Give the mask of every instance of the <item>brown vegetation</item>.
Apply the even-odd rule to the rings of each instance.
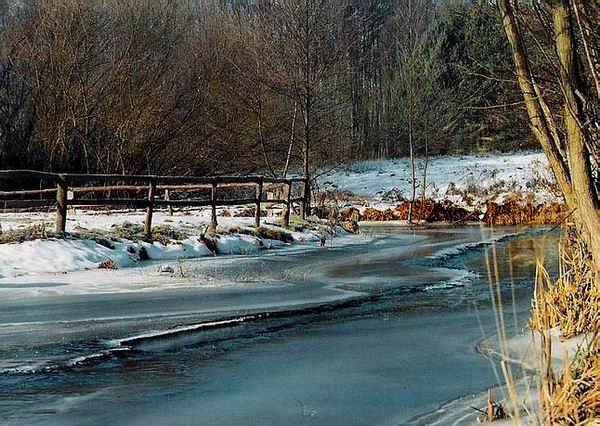
[[[600,292],[597,275],[594,271],[589,250],[573,228],[566,230],[559,247],[560,255],[560,276],[554,283],[540,264],[530,323],[532,329],[544,331],[559,326],[563,337],[568,338],[586,333],[593,333],[600,330]]]
[[[562,223],[568,214],[566,206],[563,204],[553,202],[535,206],[531,199],[524,200],[519,197],[511,197],[501,204],[490,202],[487,203],[487,209],[484,218],[485,223],[489,226],[494,225],[554,224],[558,224]]]
[[[562,224],[569,215],[566,206],[560,203],[552,202],[535,206],[531,200],[524,200],[519,197],[511,197],[503,203],[489,202],[483,220],[488,226],[521,225],[539,225],[543,224],[552,225]],[[439,222],[460,223],[470,221],[479,221],[482,213],[477,209],[470,211],[458,206],[447,200],[440,202],[429,199],[417,199],[412,206],[412,222]],[[361,214],[357,208],[347,208],[341,211],[339,218],[343,221],[408,221],[411,213],[410,202],[406,201],[397,205],[394,209],[388,208],[384,210],[369,207]]]
[[[597,425],[600,420],[600,339],[597,335],[589,347],[582,348],[581,353],[563,372],[556,381],[549,381],[545,383],[545,396],[544,400],[545,422],[550,425]]]
[[[597,275],[589,248],[574,227],[568,227],[563,233],[559,248],[560,254],[560,276],[554,283],[540,263],[538,273],[530,323],[532,329],[540,333],[541,339],[540,401],[544,423],[551,425],[596,425],[600,419],[600,328],[600,294]],[[575,355],[571,364],[566,360],[564,370],[556,377],[552,367],[552,349],[550,329],[559,328],[564,339],[585,334],[589,339],[583,343]]]
[[[371,221],[375,222],[384,221],[389,221],[400,220],[395,210],[387,209],[382,211],[374,208],[367,208],[363,213],[360,218],[363,221]]]
[[[470,212],[447,201],[438,202],[428,199],[419,199],[414,201],[412,212],[412,220],[416,221],[439,222],[456,222],[477,219],[479,212]],[[410,202],[403,202],[395,208],[401,220],[409,220],[410,206]]]

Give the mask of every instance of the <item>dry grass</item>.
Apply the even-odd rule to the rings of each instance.
[[[565,205],[560,203],[547,203],[535,206],[531,199],[525,199],[519,196],[514,196],[507,199],[501,204],[489,202],[483,220],[488,225],[507,226],[545,224],[555,225],[563,223],[568,214]],[[420,221],[433,222],[447,222],[456,223],[468,221],[478,221],[482,213],[481,210],[476,209],[469,211],[447,200],[441,202],[430,199],[416,199],[413,205],[413,219],[416,223]],[[345,221],[353,220],[372,221],[376,222],[385,221],[407,220],[409,215],[410,202],[404,200],[393,209],[390,208],[383,210],[368,207],[361,216],[356,208],[345,208],[340,214],[340,220]]]
[[[600,425],[600,338],[596,335],[589,346],[581,349],[578,355],[571,365],[566,367],[556,381],[551,377],[543,377],[541,392],[542,407],[545,423],[549,425]]]
[[[0,228],[0,244],[13,243],[21,243],[26,241],[30,241],[38,239],[43,239],[51,237],[61,237],[62,235],[47,231],[45,223],[35,224],[21,229],[13,230],[12,229],[4,231]]]
[[[598,275],[593,269],[589,250],[574,228],[564,228],[559,247],[559,278],[553,282],[539,261],[530,326],[541,335],[540,365],[539,374],[540,414],[543,424],[572,426],[579,425],[600,425],[600,338],[598,334],[600,327],[600,296]],[[565,360],[565,366],[559,374],[555,374],[552,365],[552,346],[550,329],[559,327],[563,339],[583,335],[592,336],[587,344],[579,349],[572,362]]]
[[[417,222],[421,221],[434,222],[459,222],[467,220],[473,220],[478,218],[479,212],[470,212],[453,204],[448,201],[439,202],[428,199],[424,200],[418,199],[413,203],[413,221]],[[374,208],[367,208],[359,218],[363,221],[383,221],[408,220],[410,206],[410,202],[405,201],[400,204],[394,209],[379,210]],[[343,217],[349,217],[356,212],[348,210]]]
[[[476,219],[480,212],[470,212],[447,201],[438,202],[430,199],[420,200],[415,200],[413,207],[413,219],[416,221],[439,222],[457,222]],[[409,214],[410,206],[410,202],[404,202],[397,206],[396,210],[399,216],[403,220],[407,220]]]
[[[592,266],[590,254],[585,244],[572,227],[564,230],[559,246],[560,272],[559,278],[553,283],[542,265],[538,263],[538,275],[530,325],[542,335],[542,349],[540,383],[540,396],[542,416],[546,425],[600,425],[600,337],[598,333],[600,329],[600,281]],[[551,364],[552,357],[550,335],[547,331],[555,327],[559,327],[563,338],[569,338],[580,335],[593,336],[587,346],[580,348],[572,362],[565,361],[565,366],[559,375],[555,376]]]
[[[565,228],[559,244],[559,278],[553,281],[543,266],[542,259],[537,259],[536,289],[532,306],[530,325],[535,336],[534,341],[539,337],[539,347],[536,353],[537,365],[534,383],[527,383],[524,389],[517,386],[510,362],[511,354],[508,347],[498,273],[499,269],[494,246],[490,256],[486,256],[491,295],[496,315],[497,332],[502,356],[500,372],[492,365],[499,379],[503,377],[505,385],[502,403],[495,402],[490,396],[483,421],[493,421],[501,418],[495,414],[496,407],[502,407],[505,415],[516,424],[530,424],[575,426],[600,425],[600,309],[599,282],[591,266],[591,258],[588,249],[572,228]],[[555,371],[552,337],[554,328],[559,328],[563,338],[587,335],[571,362],[566,358],[560,372]],[[531,390],[537,388],[540,404],[533,403]]]
[[[399,220],[399,217],[393,209],[387,209],[383,211],[373,208],[367,208],[361,216],[361,221],[390,221]]]
[[[532,312],[530,324],[533,330],[543,331],[556,327],[560,327],[563,337],[568,338],[582,334],[594,332],[600,329],[600,281],[591,266],[591,259],[588,249],[573,229],[565,229],[559,245],[560,263],[560,277],[553,283],[542,264],[538,263],[538,275],[536,281],[536,289],[532,306]]]

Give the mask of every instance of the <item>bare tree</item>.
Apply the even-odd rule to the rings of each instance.
[[[346,62],[349,39],[344,36],[347,7],[345,0],[284,0],[280,2],[263,2],[260,14],[268,61],[263,71],[270,79],[269,85],[275,90],[290,98],[301,113],[303,146],[302,153],[302,170],[306,181],[305,192],[310,195],[310,181],[313,167],[312,160],[317,146],[327,146],[328,153],[332,155],[332,148],[339,133],[331,131],[336,127],[340,109],[347,103],[347,99],[338,100],[335,91],[345,84],[343,74],[349,72]],[[303,210],[307,213],[310,207],[309,195]],[[291,133],[295,133],[295,122]]]
[[[592,163],[597,163],[598,158],[593,158],[598,139],[597,111],[600,100],[600,95],[595,88],[597,80],[598,62],[594,62],[590,45],[598,41],[592,37],[591,30],[596,27],[581,27],[582,31],[577,35],[578,19],[590,2],[575,0],[554,0],[534,5],[538,25],[545,27],[550,49],[546,49],[544,44],[539,42],[538,35],[529,31],[522,23],[522,13],[517,2],[509,0],[499,0],[498,4],[506,35],[512,50],[518,84],[522,92],[533,132],[547,156],[553,172],[581,233],[590,248],[596,270],[600,272],[600,204],[596,185],[592,173]],[[534,61],[527,38],[532,39],[536,48],[541,49],[540,56],[545,59],[546,70],[551,79],[542,79],[536,71],[540,69],[540,63]],[[590,11],[586,12],[590,22],[598,22],[597,6],[591,5]],[[558,83],[554,88],[551,84],[552,79]],[[590,15],[593,10],[596,14]]]
[[[427,62],[425,56],[426,42],[433,9],[432,3],[415,0],[400,0],[394,10],[392,31],[394,41],[391,54],[396,65],[392,80],[395,87],[395,99],[399,113],[400,122],[404,126],[408,147],[411,189],[408,221],[413,222],[413,208],[417,191],[416,160],[417,143],[422,142],[417,140],[417,128],[422,112],[424,98],[432,88],[431,82],[424,73],[427,69]]]

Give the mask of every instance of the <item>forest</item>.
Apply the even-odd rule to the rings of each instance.
[[[486,1],[355,0],[1,0],[0,5],[0,167],[90,173],[200,175],[262,173],[283,178],[292,172],[307,175],[354,160],[524,149],[536,146],[524,118],[524,108],[514,80],[513,64],[496,5]]]

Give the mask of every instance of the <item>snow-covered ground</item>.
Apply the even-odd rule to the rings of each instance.
[[[140,212],[119,212],[110,214],[86,211],[69,212],[66,230],[74,236],[69,238],[43,238],[17,243],[0,244],[0,278],[12,278],[25,275],[48,274],[61,274],[80,270],[97,269],[101,263],[110,260],[119,269],[138,265],[141,257],[156,261],[177,261],[214,255],[200,238],[209,221],[210,212],[205,210],[186,210],[171,216],[164,212],[156,212],[153,219],[154,226],[167,225],[172,229],[184,233],[185,237],[167,244],[112,237],[110,233],[115,227],[130,224],[138,227],[143,224],[144,214]],[[220,217],[218,230],[220,234],[215,237],[218,253],[224,255],[254,254],[261,250],[285,246],[283,241],[235,232],[235,228],[250,230],[254,218]],[[53,230],[54,213],[2,213],[0,217],[0,223],[5,234],[34,226],[43,229]],[[290,234],[295,242],[319,241],[319,231],[315,228],[299,231],[281,230]],[[278,229],[275,219],[267,218],[263,222],[263,227]],[[89,237],[90,232],[103,238]]]
[[[99,211],[69,211],[66,231],[75,235],[86,235],[86,238],[52,239],[36,239],[18,244],[0,244],[0,278],[34,274],[60,273],[98,268],[99,264],[110,260],[118,268],[135,266],[146,253],[151,260],[178,260],[214,255],[199,238],[210,220],[210,209],[186,209],[169,216],[166,211],[155,212],[153,226],[167,226],[185,236],[171,243],[149,242],[119,238],[109,238],[109,245],[89,235],[111,236],[116,226],[129,224],[139,227],[144,223],[144,211],[103,212]],[[538,203],[557,200],[557,196],[552,190],[552,178],[544,154],[533,152],[526,153],[431,157],[428,164],[427,195],[437,200],[449,200],[467,208],[480,207],[486,201],[500,201],[509,196],[531,197]],[[410,194],[409,159],[358,162],[321,177],[318,182],[319,189],[334,189],[352,194],[348,204],[362,207],[387,207],[396,205],[400,199]],[[219,210],[226,215],[218,218],[220,234],[216,242],[219,254],[249,254],[283,245],[282,241],[263,238],[243,232],[228,232],[233,228],[249,228],[255,219],[244,217],[232,217],[241,212],[241,207]],[[41,231],[54,229],[55,212],[44,213],[0,213],[0,228],[5,234],[34,227]],[[321,230],[307,229],[300,232],[291,232],[294,241],[318,241]],[[263,222],[268,227],[276,227],[279,217],[266,217]],[[419,158],[417,175],[420,183],[422,176],[423,161]]]
[[[427,174],[427,196],[439,201],[448,200],[466,208],[481,204],[486,201],[500,202],[510,195],[531,196],[536,204],[557,200],[557,194],[551,189],[553,178],[545,154],[537,152],[523,152],[507,154],[491,154],[433,157],[429,159]],[[409,198],[411,193],[410,167],[408,158],[390,160],[368,161],[355,163],[322,176],[319,181],[320,188],[324,190],[337,190],[351,194],[352,198],[369,200],[371,207],[385,207],[395,205],[400,198]],[[417,159],[416,165],[417,195],[422,194],[424,159]]]

